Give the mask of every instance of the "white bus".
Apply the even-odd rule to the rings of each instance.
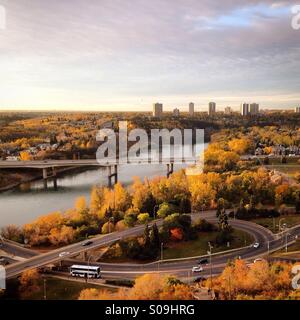
[[[101,278],[101,276],[100,267],[98,266],[77,265],[72,265],[70,268],[70,274],[72,277],[76,277],[95,278]]]

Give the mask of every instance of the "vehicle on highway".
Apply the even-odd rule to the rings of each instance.
[[[72,265],[70,268],[70,275],[73,277],[92,278],[101,278],[101,270],[99,266],[95,266],[79,265]]]
[[[94,243],[91,241],[87,241],[83,243],[82,246],[88,246]]]
[[[192,272],[195,273],[199,273],[203,271],[203,267],[201,266],[196,266],[192,268]]]
[[[59,257],[64,257],[70,254],[70,252],[63,252],[59,254]]]
[[[208,264],[208,259],[204,258],[205,259],[200,259],[198,262],[199,265]]]
[[[265,260],[261,258],[258,258],[254,260],[253,263],[261,262],[265,261]]]
[[[258,248],[260,247],[260,244],[257,242],[253,244],[253,248],[257,249]]]

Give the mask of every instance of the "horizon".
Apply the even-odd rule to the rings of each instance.
[[[196,112],[206,111],[209,101],[216,101],[219,111],[229,105],[236,111],[244,101],[260,103],[261,109],[291,109],[300,105],[299,44],[300,31],[292,28],[291,23],[294,16],[291,10],[296,1],[255,0],[251,1],[226,0],[219,4],[207,1],[179,0],[175,3],[169,0],[137,1],[126,3],[119,0],[110,1],[76,0],[71,3],[65,0],[48,3],[42,0],[34,0],[30,6],[19,0],[0,0],[6,15],[5,24],[0,30],[1,73],[0,80],[0,110],[85,111],[126,111],[129,107],[131,111],[151,112],[153,102],[162,101],[165,110],[172,111],[175,107],[185,112],[190,101],[194,101]]]

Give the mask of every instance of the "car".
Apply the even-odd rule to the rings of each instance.
[[[265,260],[261,258],[258,258],[254,260],[253,263],[261,262],[265,261]]]
[[[257,249],[258,248],[260,247],[260,244],[257,242],[253,244],[253,248]]]
[[[83,243],[82,246],[88,246],[94,243],[91,241],[87,241]]]
[[[198,262],[199,265],[208,264],[208,259],[200,259]]]
[[[195,266],[192,268],[192,272],[194,273],[198,273],[203,271],[203,267],[201,266]]]
[[[69,252],[63,252],[59,254],[59,257],[63,257],[66,256],[70,254]]]

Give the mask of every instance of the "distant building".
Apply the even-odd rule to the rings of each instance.
[[[231,107],[227,106],[225,109],[225,114],[227,114],[227,115],[232,113],[232,111]]]
[[[250,114],[253,115],[257,115],[259,112],[259,104],[255,103],[251,103],[250,106]]]
[[[216,112],[216,103],[214,102],[210,102],[209,105],[208,110],[208,114],[211,115],[215,114]]]
[[[296,107],[295,110],[296,113],[300,113],[300,107]]]
[[[159,103],[155,103],[154,105],[153,103],[153,117],[161,117],[163,113],[163,104]]]
[[[194,103],[192,102],[190,103],[189,104],[189,114],[190,116],[194,116]]]
[[[241,106],[241,115],[243,116],[247,116],[249,113],[249,104],[247,103],[243,103]]]
[[[180,110],[177,108],[176,107],[173,111],[173,116],[175,117],[179,117],[180,115]]]

